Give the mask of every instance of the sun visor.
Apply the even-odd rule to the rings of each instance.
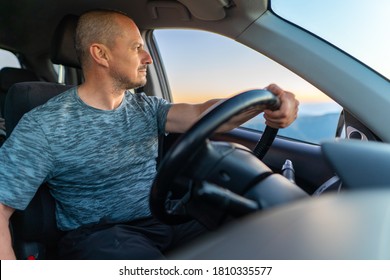
[[[199,19],[207,21],[222,20],[226,15],[225,8],[231,6],[231,1],[227,0],[200,0],[196,1],[188,0],[177,0],[187,7],[193,16]]]

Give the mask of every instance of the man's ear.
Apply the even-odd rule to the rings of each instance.
[[[90,53],[91,56],[94,61],[100,65],[107,67],[108,67],[108,63],[109,53],[108,55],[109,50],[108,49],[105,45],[101,44],[92,44],[89,49]]]

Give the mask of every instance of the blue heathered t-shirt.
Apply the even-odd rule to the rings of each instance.
[[[44,182],[48,182],[52,194],[56,200],[56,214],[58,227],[62,230],[70,230],[85,224],[96,223],[102,218],[114,222],[122,222],[150,215],[148,200],[150,189],[156,173],[156,158],[158,154],[158,135],[164,133],[167,113],[171,105],[165,99],[127,92],[120,106],[114,110],[105,111],[88,106],[78,97],[77,88],[73,88],[50,100],[45,104],[34,109],[24,116],[0,150],[0,202],[16,209],[25,209],[40,185]]]

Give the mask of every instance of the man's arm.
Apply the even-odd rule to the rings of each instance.
[[[168,113],[167,118],[165,130],[168,132],[177,133],[183,133],[187,131],[200,117],[204,111],[216,104],[224,100],[222,99],[213,99],[200,104],[195,104],[179,103],[173,104]]]
[[[9,220],[11,216],[14,211],[14,209],[0,203],[0,259],[3,260],[9,260],[16,259],[14,252],[12,248],[12,243],[11,236],[9,228]]]
[[[228,131],[244,123],[264,111],[264,116],[266,120],[266,124],[276,128],[283,128],[288,126],[296,119],[297,115],[299,102],[295,98],[294,94],[283,90],[276,85],[272,84],[265,88],[279,97],[281,105],[279,109],[275,111],[267,110],[263,110],[263,106],[251,108],[240,114],[234,117],[220,127],[216,132],[221,132]],[[213,99],[200,104],[187,104],[183,103],[177,104],[173,104],[168,113],[166,125],[166,132],[172,132],[181,133],[185,132],[201,117],[202,113],[211,107],[224,100],[225,99]]]

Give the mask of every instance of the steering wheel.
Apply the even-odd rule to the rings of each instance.
[[[167,224],[178,224],[186,222],[192,218],[186,214],[177,214],[167,209],[167,202],[169,202],[169,196],[178,177],[195,161],[198,156],[204,152],[208,137],[220,126],[234,116],[247,109],[254,106],[262,106],[269,109],[277,109],[279,106],[279,100],[272,92],[265,90],[249,90],[241,93],[231,98],[226,100],[205,113],[201,119],[196,123],[184,134],[179,138],[175,144],[167,153],[160,164],[158,171],[151,189],[150,198],[150,208],[153,215],[161,221]],[[266,134],[265,140],[260,140],[257,146],[258,154],[264,155],[270,144],[265,142],[272,142],[277,131],[269,128]]]

